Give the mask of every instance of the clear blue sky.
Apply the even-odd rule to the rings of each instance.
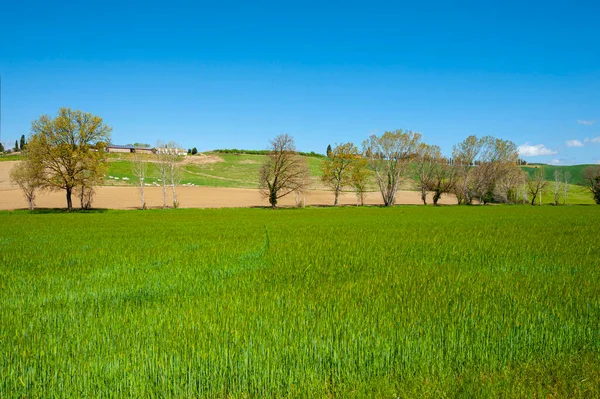
[[[113,129],[113,143],[177,141],[187,148],[195,146],[200,150],[231,148],[265,149],[269,139],[284,131],[294,136],[299,150],[324,152],[327,145],[349,141],[360,144],[368,135],[401,128],[422,132],[426,142],[440,145],[445,153],[468,135],[492,135],[516,142],[529,162],[600,163],[600,126],[600,2],[533,1],[463,2],[460,7],[443,1],[415,2],[227,2],[69,2],[6,1],[0,8],[0,73],[2,77],[2,140],[11,145],[22,134],[28,134],[31,121],[43,114],[53,114],[63,105],[100,115]]]

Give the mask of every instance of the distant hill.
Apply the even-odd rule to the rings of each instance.
[[[532,164],[527,165],[520,167],[532,177],[537,168],[543,168],[546,176],[546,179],[550,181],[554,181],[554,173],[557,169],[563,173],[567,171],[571,173],[571,184],[584,184],[582,176],[582,172],[585,168],[589,166],[594,166],[589,164],[575,165],[571,165],[567,166],[563,165],[554,165]]]

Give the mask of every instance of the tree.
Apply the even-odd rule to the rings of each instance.
[[[93,186],[98,185],[104,179],[105,163],[106,156],[105,147],[110,138],[111,128],[103,122],[102,118],[81,111],[63,107],[59,109],[58,113],[55,118],[45,115],[32,123],[32,133],[27,148],[27,159],[32,162],[37,163],[42,171],[42,179],[44,186],[54,190],[65,190],[68,211],[73,210],[72,195],[77,187],[88,189],[87,193],[93,195]]]
[[[502,179],[497,182],[494,191],[494,198],[499,201],[506,202],[518,203],[524,191],[523,188],[526,184],[528,175],[518,167],[509,170],[507,174],[504,175]]]
[[[535,201],[536,197],[541,196],[543,189],[547,186],[547,182],[545,178],[545,173],[543,168],[537,168],[533,176],[530,176],[527,182],[527,186],[529,194],[531,194],[531,205],[535,205]]]
[[[144,210],[146,209],[145,197],[144,188],[144,181],[147,175],[148,163],[146,157],[142,153],[135,152],[133,156],[132,164],[132,172],[135,177],[138,178],[139,184],[139,188],[141,199],[141,209]]]
[[[563,205],[566,205],[567,201],[568,194],[570,186],[571,177],[571,173],[569,171],[565,171],[563,175],[564,180],[563,185]]]
[[[586,186],[593,195],[595,203],[600,205],[600,165],[593,166],[589,166],[583,170],[582,175],[585,181]]]
[[[25,150],[26,144],[25,136],[23,134],[20,139],[20,147],[21,151]]]
[[[379,137],[373,135],[363,143],[363,152],[374,172],[378,186],[382,195],[383,201],[385,206],[390,206],[394,205],[396,194],[400,184],[405,177],[411,161],[420,142],[421,134],[410,131],[405,132],[401,130],[397,130],[394,132],[385,132]]]
[[[426,144],[421,142],[417,147],[413,164],[415,180],[415,187],[421,194],[421,199],[426,206],[427,202],[427,193],[433,188],[437,170],[439,165],[439,161],[442,157],[440,147]]]
[[[332,153],[332,148],[330,144],[328,144],[326,152],[327,157],[331,157]]]
[[[178,209],[179,205],[177,194],[176,191],[176,187],[180,184],[182,173],[180,162],[181,158],[178,153],[178,149],[179,147],[177,143],[171,141],[167,145],[167,150],[168,150],[166,158],[168,165],[168,176],[170,187],[171,185],[173,200],[173,207]]]
[[[157,158],[157,168],[159,172],[160,180],[162,185],[163,197],[163,208],[167,208],[167,186],[171,186],[173,198],[173,207],[176,208],[180,205],[177,198],[176,187],[180,183],[181,175],[181,169],[179,164],[180,158],[178,151],[178,145],[173,142],[166,143],[158,141],[156,154]]]
[[[15,144],[13,150],[16,152],[20,151],[19,150],[19,145],[18,140],[15,140]]]
[[[507,176],[518,169],[518,152],[515,144],[507,140],[498,139],[491,136],[486,136],[480,139],[475,136],[469,136],[466,140],[454,147],[453,156],[455,165],[457,169],[457,183],[454,191],[459,203],[471,204],[474,198],[478,199],[480,203],[486,204],[498,198],[502,199],[507,197],[507,192],[502,190],[508,186],[502,183]]]
[[[42,179],[43,173],[41,168],[41,164],[33,162],[29,160],[25,160],[16,164],[10,171],[10,179],[12,183],[18,185],[27,199],[29,209],[33,210],[35,206],[35,202],[36,192],[44,187],[44,183]]]
[[[456,170],[450,163],[450,161],[443,157],[439,157],[436,162],[436,165],[430,187],[427,189],[433,191],[433,204],[438,206],[438,202],[442,195],[449,193],[454,189],[456,177]]]
[[[102,184],[108,167],[107,162],[97,162],[92,158],[87,158],[82,161],[85,165],[80,177],[79,182],[75,187],[74,191],[79,198],[81,209],[90,209],[92,204],[95,193],[95,187]]]
[[[498,192],[499,186],[507,186],[499,184],[512,172],[520,169],[517,164],[518,160],[518,152],[516,144],[509,141],[500,139],[490,136],[484,136],[480,141],[480,151],[476,161],[476,165],[472,170],[473,185],[474,193],[481,203],[486,204],[495,200],[495,196]],[[507,193],[501,191],[500,196],[505,199]]]
[[[560,170],[556,169],[554,172],[553,196],[554,204],[555,206],[559,204],[559,199],[561,190],[562,174]]]
[[[0,141],[0,153],[2,153],[6,150],[5,149],[2,143]]]
[[[364,205],[365,194],[367,191],[367,187],[369,182],[371,178],[371,172],[368,168],[368,162],[364,157],[360,157],[351,164],[350,181],[350,185],[354,188],[357,199],[357,203],[362,206]]]
[[[453,151],[453,163],[456,169],[456,183],[453,192],[457,198],[458,204],[471,204],[474,196],[472,185],[472,168],[479,153],[481,151],[482,143],[477,137],[472,135],[468,137],[462,142],[454,146]]]
[[[261,194],[266,197],[273,208],[276,208],[279,199],[291,193],[302,189],[310,173],[305,159],[299,156],[296,151],[293,138],[287,134],[281,134],[270,142],[271,148],[261,168],[259,178],[259,183],[261,190]]]
[[[193,147],[191,151],[192,156],[193,155],[195,155],[199,152],[198,151],[196,147]]]
[[[325,185],[334,190],[334,206],[338,205],[339,194],[342,188],[350,184],[351,176],[351,165],[359,156],[358,148],[352,143],[348,142],[343,144],[336,145],[334,149],[330,151],[330,156],[322,161],[321,166],[322,175],[321,176],[321,180]]]

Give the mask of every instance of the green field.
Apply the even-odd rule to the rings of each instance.
[[[600,397],[600,274],[597,239],[600,214],[597,206],[549,207],[441,207],[405,206],[389,208],[253,209],[62,212],[0,212],[0,397],[234,397],[383,397],[478,397]]]

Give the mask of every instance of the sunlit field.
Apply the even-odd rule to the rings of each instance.
[[[250,209],[63,212],[0,212],[0,398],[43,397],[317,397],[587,397],[600,397],[600,275],[598,246],[599,206],[538,207],[520,206],[427,207],[403,206],[391,208]]]

